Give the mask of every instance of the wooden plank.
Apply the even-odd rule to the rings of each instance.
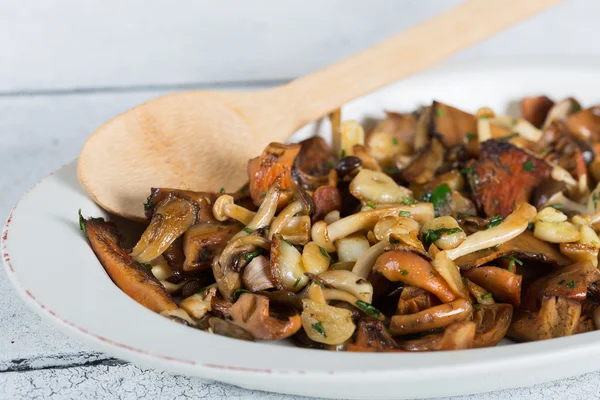
[[[371,45],[429,17],[450,8],[461,0],[437,0],[419,1],[305,0],[301,4],[276,0],[242,1],[181,0],[176,2],[145,0],[86,2],[75,0],[57,0],[50,2],[31,0],[3,0],[0,5],[0,93],[71,88],[136,86],[224,81],[288,79],[315,71]],[[566,0],[563,4],[461,54],[457,58],[507,57],[529,55],[562,54],[566,56],[577,54],[600,55],[600,46],[590,46],[590,40],[597,36],[596,17],[600,12],[600,2],[585,0]]]

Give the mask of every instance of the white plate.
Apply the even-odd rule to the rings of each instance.
[[[75,163],[71,163],[43,180],[24,196],[8,218],[3,235],[3,257],[9,278],[30,307],[69,334],[115,357],[176,373],[222,381],[249,388],[303,395],[373,399],[430,397],[481,392],[528,385],[597,370],[600,353],[600,331],[540,342],[473,350],[412,354],[376,354],[340,353],[296,348],[280,343],[251,343],[205,333],[176,324],[138,305],[115,286],[101,267],[80,231],[77,222],[77,209],[82,208],[85,216],[98,216],[104,214],[82,191],[76,179]],[[349,104],[344,110],[344,118],[380,117],[383,109],[410,110],[435,98],[471,111],[484,104],[502,112],[510,102],[523,96],[545,93],[557,99],[573,95],[586,104],[597,102],[600,91],[600,73],[596,63],[558,64],[549,60],[543,63],[514,66],[465,65],[436,70],[411,78]],[[306,136],[315,130],[315,126],[302,129],[298,136]]]

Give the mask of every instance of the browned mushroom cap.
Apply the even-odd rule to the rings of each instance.
[[[452,147],[470,142],[468,135],[477,133],[477,120],[474,115],[434,100],[431,107],[432,110],[429,123],[430,129],[429,134],[441,137],[444,144],[448,147]]]
[[[81,221],[92,248],[105,270],[118,287],[135,301],[157,313],[177,309],[177,305],[156,278],[145,268],[132,259],[119,245],[120,239],[114,224],[95,218]]]
[[[565,124],[569,132],[579,139],[584,141],[588,141],[596,142],[600,141],[600,106],[595,106],[595,107],[579,111],[568,116],[565,122]]]
[[[228,225],[216,223],[199,223],[187,230],[183,237],[183,249],[185,257],[185,262],[183,266],[183,271],[192,271],[204,269],[210,269],[214,257],[220,254],[228,242],[242,227],[238,225]]]
[[[444,159],[445,149],[441,141],[437,139],[433,139],[430,143],[418,151],[412,161],[403,171],[403,176],[408,182],[419,184],[424,184],[432,180],[435,176],[437,170],[442,164]]]
[[[292,172],[294,178],[298,184],[303,186],[307,190],[315,191],[318,187],[328,184],[328,176],[329,172],[335,164],[336,160],[331,149],[322,137],[315,136],[299,143],[301,147],[299,152],[295,160]]]
[[[342,199],[340,191],[336,187],[328,186],[321,186],[314,192],[313,197],[315,211],[312,217],[312,223],[323,219],[326,215],[332,211],[341,209],[342,205]]]
[[[542,305],[538,313],[524,310],[517,310],[514,317],[507,334],[510,338],[516,341],[523,342],[547,339],[571,335],[576,332],[581,312],[581,302],[559,297],[547,297],[542,300]]]
[[[521,298],[521,294],[522,276],[511,272],[502,268],[490,266],[477,267],[463,272],[464,276],[475,283],[484,288],[494,296],[494,299],[503,302],[507,302],[517,307],[520,306]]]
[[[428,331],[448,326],[453,323],[470,319],[473,309],[470,302],[463,299],[459,299],[452,302],[432,307],[414,314],[400,315],[392,316],[389,328],[392,335],[405,335]]]
[[[241,327],[232,322],[220,318],[214,317],[210,317],[207,322],[213,333],[219,335],[249,341],[254,341],[254,338],[251,334]]]
[[[183,271],[183,267],[185,260],[185,256],[183,250],[183,241],[182,237],[178,237],[163,253],[163,256],[172,270],[177,273]]]
[[[132,251],[131,256],[139,262],[147,263],[161,255],[173,242],[198,221],[200,207],[193,201],[169,195],[168,197],[156,206],[150,224]]]
[[[477,348],[495,346],[506,334],[510,325],[513,313],[513,306],[509,304],[494,304],[486,305],[480,304],[478,308],[473,315],[473,319],[477,326],[474,342],[474,347]]]
[[[544,129],[551,125],[552,123],[556,122],[560,122],[565,121],[566,117],[581,110],[581,106],[577,100],[571,97],[563,100],[557,103],[555,103],[549,111],[542,127]]]
[[[361,352],[395,352],[402,351],[394,340],[387,331],[382,321],[371,318],[363,318],[359,321],[356,333],[355,343],[346,345],[346,351]]]
[[[521,116],[537,128],[540,128],[543,124],[549,111],[555,102],[546,96],[539,96],[535,97],[526,97],[521,100]]]
[[[280,212],[278,216],[274,218],[270,225],[268,236],[270,238],[279,233],[288,225],[290,220],[297,214],[310,216],[314,211],[314,204],[312,198],[302,187],[298,186],[293,189],[293,200],[285,206],[285,208]]]
[[[259,157],[252,159],[248,162],[248,171],[250,186],[250,193],[255,205],[259,206],[263,201],[265,195],[278,178],[280,178],[280,188],[283,190],[292,189],[297,185],[292,178],[292,168],[295,159],[300,150],[301,146],[298,144],[287,145],[279,143],[270,143]],[[279,197],[279,205],[281,206],[287,203],[291,196],[290,192]]]
[[[402,290],[398,303],[397,310],[398,315],[413,314],[425,310],[439,304],[439,301],[430,293],[422,289],[412,286],[405,286]]]
[[[451,350],[468,349],[474,347],[474,338],[476,334],[476,324],[471,321],[461,321],[452,324],[445,328],[443,333],[437,333],[428,334],[420,338],[409,340],[398,341],[400,348],[407,351],[436,351]]]
[[[198,220],[202,222],[216,222],[212,212],[212,206],[218,197],[223,194],[208,192],[199,192],[187,190],[163,188],[153,188],[150,195],[147,200],[146,204],[144,205],[147,218],[151,219],[157,205],[169,196],[177,197],[187,199],[196,202],[200,208]],[[231,193],[235,204],[253,211],[256,207],[249,196],[237,193]]]
[[[514,256],[520,259],[532,260],[550,264],[556,267],[563,267],[571,264],[572,261],[559,252],[556,247],[549,243],[536,238],[531,231],[525,231],[518,236],[495,247],[471,253],[456,259],[455,263],[463,270],[481,266],[502,257]]]
[[[429,291],[439,298],[443,302],[449,302],[455,300],[457,296],[451,289],[448,284],[433,267],[428,261],[416,254],[406,251],[388,251],[378,258],[373,269],[374,272],[381,274],[391,281],[395,282],[397,281]]]
[[[286,338],[296,333],[301,328],[301,319],[299,315],[294,314],[285,319],[280,319],[269,314],[269,301],[266,297],[254,294],[247,293],[243,293],[231,308],[229,315],[233,322],[250,332],[255,339],[264,340],[277,340]]]
[[[535,281],[529,286],[525,295],[523,304],[525,308],[534,311],[538,309],[538,304],[543,298],[555,296],[566,298],[578,301],[584,301],[587,296],[588,287],[593,283],[600,280],[600,271],[589,261],[581,261],[551,273]]]

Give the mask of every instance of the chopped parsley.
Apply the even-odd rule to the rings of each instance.
[[[466,133],[465,137],[467,141],[467,142],[471,142],[475,140],[476,139],[476,135],[473,133],[467,132],[469,133]]]
[[[249,262],[258,256],[262,254],[263,250],[261,249],[255,251],[247,253],[244,255],[244,259]]]
[[[324,248],[319,246],[320,251],[322,255],[330,260],[331,260],[331,256],[329,254]]]
[[[558,210],[562,209],[563,205],[561,204],[554,204],[552,205],[551,206],[551,207]]]
[[[444,109],[443,109],[438,106],[436,109],[436,114],[438,117],[442,117],[444,114]]]
[[[533,171],[535,169],[534,165],[532,161],[528,159],[523,165],[523,169],[526,171]]]
[[[398,145],[398,140],[395,136],[392,140],[393,145],[396,146]]]
[[[444,235],[451,235],[457,233],[462,232],[462,229],[458,228],[443,228],[432,230],[425,231],[422,235],[422,240],[426,245],[430,245],[434,242],[439,239]]]
[[[153,204],[152,199],[150,196],[144,204],[144,210],[147,211],[151,211],[153,208]]]
[[[499,202],[500,203],[498,199],[494,199],[493,202],[493,204],[497,206],[498,204],[499,206]]]
[[[225,188],[223,187],[221,187],[219,193],[224,194],[225,192]]]
[[[409,218],[411,215],[411,213],[407,211],[400,211],[399,216],[402,217]]]
[[[486,229],[487,229],[500,225],[503,221],[504,218],[501,216],[499,215],[498,215],[491,217],[489,221]]]
[[[377,208],[376,207],[375,204],[371,201],[369,201],[365,204],[369,207],[373,209]]]
[[[328,161],[326,165],[328,166],[326,167],[330,169],[333,168],[334,164],[330,161]]]
[[[325,331],[323,327],[321,322],[320,321],[311,325],[313,329],[326,338],[327,336]]]
[[[259,197],[262,198],[266,197],[266,193],[262,193],[262,195],[261,193]]]
[[[505,141],[510,141],[512,139],[520,136],[520,134],[515,132],[509,135],[499,138],[498,139],[498,140]]]
[[[418,201],[407,196],[404,196],[402,199],[402,204],[405,205],[412,205],[418,203]]]
[[[237,301],[240,295],[244,293],[249,293],[249,291],[245,289],[240,289],[242,288],[238,289],[233,293],[234,302],[235,301]]]
[[[575,101],[573,101],[570,112],[573,113],[579,112],[582,109],[580,104]]]
[[[511,255],[512,256],[504,256],[502,257],[511,261],[509,261],[508,270],[510,272],[514,272],[515,267],[515,263],[521,265],[523,265],[523,262],[517,258]]]
[[[492,296],[492,294],[488,292],[486,293],[484,293],[481,297],[481,299],[485,299],[493,297]]]
[[[287,240],[282,236],[281,235],[279,236],[280,240],[293,247],[293,244],[289,241]]]
[[[246,227],[242,230],[245,232],[249,234],[252,234],[253,232],[254,231],[250,228]]]
[[[359,308],[367,314],[375,317],[379,317],[381,316],[381,312],[377,309],[371,305],[363,301],[359,300],[355,303],[358,308]]]
[[[403,270],[400,271],[401,275],[408,275],[409,273],[408,271],[403,269]]]
[[[86,222],[83,216],[82,217],[82,212],[80,208],[78,212],[79,218],[79,225],[80,229],[84,234],[87,238],[88,234],[87,231]]]
[[[535,223],[531,222],[527,224],[529,225],[528,226],[527,229],[529,230],[533,230],[535,227]]]
[[[153,266],[151,264],[147,263],[141,263],[142,266],[150,270],[152,270]]]
[[[423,197],[423,202],[429,202],[433,203],[436,214],[437,215],[442,207],[448,205],[451,199],[451,190],[449,186],[445,183],[443,183],[434,188],[433,191],[425,193]]]
[[[542,149],[540,153],[538,154],[542,156],[543,156],[547,154],[550,150],[550,148],[548,147],[544,147],[546,148]]]
[[[472,304],[472,306],[474,310],[478,310],[480,309],[480,305],[479,303],[476,303]]]
[[[465,277],[461,277],[461,278],[463,285],[463,286],[468,287],[468,282],[466,278]]]
[[[575,283],[574,280],[572,280],[565,285],[569,288],[573,288],[575,287]]]
[[[341,158],[344,158],[346,155],[346,153],[344,149],[342,149],[341,152]]]
[[[477,118],[482,119],[488,119],[491,117],[489,116],[491,115],[485,114]]]
[[[295,281],[294,285],[293,286],[294,288],[297,287],[300,282],[301,278],[299,276]]]
[[[401,171],[398,168],[394,167],[389,167],[385,169],[385,172],[390,175],[398,174]]]
[[[461,173],[465,175],[472,174],[474,171],[472,167],[466,167],[468,168],[464,168],[460,170],[460,174]]]

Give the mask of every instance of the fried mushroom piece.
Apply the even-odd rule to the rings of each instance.
[[[237,225],[214,223],[199,223],[187,230],[183,237],[183,250],[185,257],[185,261],[183,267],[183,271],[193,271],[206,269],[210,269],[214,257],[220,254],[230,239],[243,228]]]
[[[305,189],[313,191],[323,185],[327,185],[329,172],[335,164],[336,160],[331,149],[322,137],[314,136],[299,143],[301,147],[299,152],[296,157],[292,171],[292,175],[295,181]]]
[[[293,314],[286,318],[282,319],[270,314],[269,299],[264,296],[248,293],[243,293],[233,305],[229,311],[228,317],[237,325],[243,328],[251,334],[255,339],[262,340],[278,340],[286,338],[296,333],[302,325],[300,316],[297,314]]]
[[[400,348],[406,351],[433,351],[454,350],[467,349],[475,347],[476,325],[473,321],[460,321],[450,325],[444,329],[444,333],[430,333],[420,338],[398,341]]]
[[[434,179],[437,170],[442,166],[444,160],[445,148],[441,141],[435,137],[429,144],[419,150],[411,162],[403,171],[403,176],[406,181],[416,184],[424,184]]]
[[[536,187],[545,179],[549,177],[551,170],[550,166],[542,160],[507,142],[499,140],[487,140],[481,144],[480,158],[471,167],[473,172],[468,174],[468,178],[477,207],[488,216],[500,215],[504,217],[510,214],[520,203],[529,202],[532,194]]]
[[[499,303],[487,305],[480,304],[477,309],[473,314],[473,320],[476,324],[476,332],[474,340],[474,347],[477,348],[495,346],[506,334],[510,325],[513,313],[513,305]]]
[[[346,351],[361,352],[395,352],[402,351],[394,340],[387,331],[382,321],[375,319],[366,317],[361,319],[358,323],[355,342],[346,346]]]
[[[250,194],[255,205],[258,206],[263,202],[265,195],[278,178],[279,180],[279,186],[283,193],[279,199],[279,206],[287,204],[291,197],[291,191],[288,193],[284,192],[289,189],[293,189],[296,185],[292,177],[292,169],[296,157],[300,151],[301,147],[298,143],[289,145],[273,142],[268,145],[260,156],[250,160],[248,163],[248,171],[250,186]]]
[[[413,314],[397,315],[392,316],[389,328],[392,335],[405,335],[423,332],[445,327],[453,323],[470,319],[473,311],[472,304],[468,301],[463,299],[459,299],[449,303],[438,305],[422,311]]]
[[[312,222],[314,223],[324,218],[329,212],[336,210],[341,210],[342,206],[342,198],[340,190],[338,188],[331,186],[321,186],[313,193],[314,213],[312,217]]]
[[[478,268],[474,268],[463,272],[464,276],[478,285],[484,288],[495,297],[493,298],[502,302],[507,302],[519,308],[521,301],[521,297],[522,275],[519,275],[502,268],[490,266],[483,266]]]
[[[430,134],[440,137],[447,147],[452,147],[464,144],[469,141],[468,134],[476,134],[477,130],[477,120],[474,115],[442,103],[435,100],[431,106],[433,111],[431,114],[429,124]]]
[[[100,218],[93,218],[85,220],[81,218],[80,224],[89,241],[93,251],[108,274],[118,287],[135,301],[155,312],[160,313],[177,309],[177,305],[158,280],[150,273],[149,269],[142,266],[127,254],[120,246],[121,239],[114,224],[107,222]]]
[[[541,128],[545,120],[548,113],[554,104],[554,101],[546,96],[538,96],[534,97],[526,97],[522,99],[520,105],[522,117],[537,128]]]

